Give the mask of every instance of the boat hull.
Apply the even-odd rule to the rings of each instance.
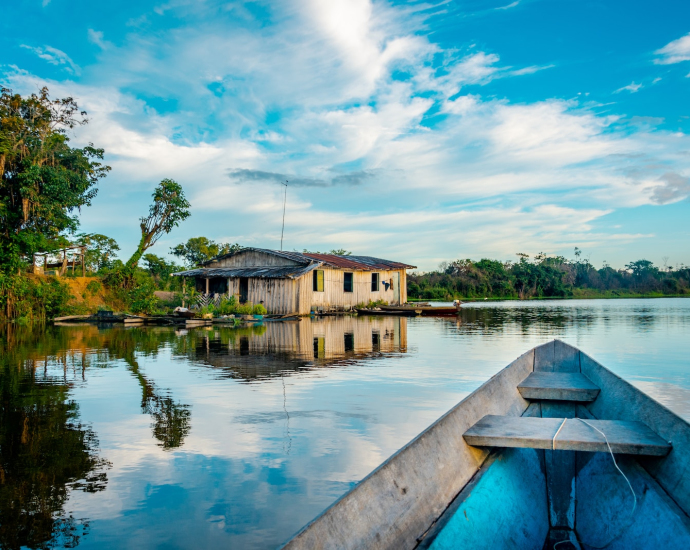
[[[577,349],[559,341],[551,341],[524,354],[476,390],[390,458],[303,529],[284,547],[292,550],[304,548],[448,549],[455,548],[570,548],[690,548],[690,477],[684,474],[690,470],[690,425]],[[672,451],[663,457],[640,457],[619,455],[615,458],[636,492],[635,509],[630,489],[607,453],[526,448],[471,447],[462,435],[488,415],[605,419],[643,423],[672,445]],[[517,388],[532,372],[581,372],[602,390],[594,400],[586,403],[530,402],[522,397]],[[559,544],[570,539],[572,546]]]

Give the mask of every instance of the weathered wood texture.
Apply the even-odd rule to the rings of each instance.
[[[518,385],[518,389],[525,399],[589,402],[594,401],[601,390],[581,373],[541,372],[534,372]]]
[[[465,432],[464,438],[470,445],[485,447],[506,447],[529,448],[594,452],[608,452],[607,440],[614,453],[658,456],[665,456],[670,450],[670,445],[641,422],[635,422],[600,420],[587,420],[590,426],[577,419],[551,418],[539,418],[487,415]],[[606,439],[597,431],[598,429],[606,435]]]
[[[302,549],[400,549],[415,548],[417,541],[477,471],[488,455],[488,451],[468,446],[461,435],[487,413],[520,416],[528,406],[517,390],[517,384],[533,370],[534,358],[532,350],[502,370],[384,463],[300,532],[284,547],[291,550]]]
[[[257,251],[246,251],[211,263],[206,266],[210,268],[233,267],[254,267],[277,266],[288,266],[299,265],[299,262],[285,258],[272,254],[268,254]]]
[[[383,300],[395,306],[407,300],[406,280],[406,270],[378,271],[379,283],[376,291],[372,290],[372,271],[351,271],[323,266],[324,276],[324,291],[313,291],[313,273],[310,272],[297,279],[249,278],[248,301],[256,304],[262,302],[269,312],[279,314],[296,313],[306,316],[310,311],[329,310],[333,308],[352,307],[372,301]],[[213,263],[210,267],[255,267],[297,265],[297,262],[270,254],[253,251],[248,251]],[[234,295],[239,302],[240,297],[239,278],[228,278],[228,295]],[[353,273],[353,292],[344,292],[344,276],[346,272]],[[390,282],[395,279],[394,286],[385,287],[381,282]]]
[[[643,422],[673,446],[672,450],[664,459],[640,458],[640,463],[685,512],[690,515],[690,438],[690,425],[665,407],[607,369],[585,354],[580,353],[582,372],[603,390],[597,400],[585,407],[596,417],[609,419],[632,420]]]

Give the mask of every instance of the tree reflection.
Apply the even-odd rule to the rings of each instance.
[[[108,336],[103,343],[107,348],[112,358],[121,358],[128,364],[128,369],[138,381],[142,392],[141,407],[143,414],[148,414],[153,418],[152,428],[153,436],[159,441],[159,445],[166,450],[180,447],[183,443],[190,430],[191,412],[189,406],[175,401],[171,396],[160,390],[141,371],[137,358],[137,353],[147,354],[156,354],[163,344],[169,342],[175,336],[171,330],[158,330],[136,329],[123,331],[115,329],[109,332]]]
[[[11,327],[3,327],[0,342],[0,547],[11,549],[23,547],[40,548],[77,546],[88,529],[88,521],[65,515],[64,506],[70,492],[76,490],[95,492],[103,490],[107,482],[107,462],[97,456],[98,441],[93,431],[80,424],[78,405],[68,399],[69,384],[51,378],[37,379],[34,363],[24,361],[26,352],[35,340],[31,331],[23,331],[23,337],[17,338]]]

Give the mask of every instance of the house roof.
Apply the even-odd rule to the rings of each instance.
[[[374,257],[364,256],[342,255],[327,254],[305,253],[305,256],[324,263],[324,264],[345,269],[372,271],[379,270],[392,270],[399,269],[416,268],[416,266],[391,261]]]
[[[226,278],[252,277],[259,278],[273,278],[296,279],[321,266],[321,262],[316,262],[306,265],[284,266],[254,267],[230,268],[200,268],[174,273],[173,276],[198,276],[208,278],[213,278],[217,277]]]
[[[277,256],[291,260],[303,265],[309,265],[314,262],[332,267],[345,269],[367,271],[383,270],[412,269],[417,268],[415,266],[374,257],[364,256],[341,255],[312,253],[304,253],[255,248],[246,248],[239,251],[221,256],[207,262],[202,265],[207,265],[213,262],[248,251],[260,252]]]

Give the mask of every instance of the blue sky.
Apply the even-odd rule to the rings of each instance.
[[[113,171],[101,184],[95,204],[81,213],[82,230],[115,236],[127,257],[138,240],[138,218],[146,212],[153,186],[166,176],[182,183],[192,203],[192,217],[155,247],[159,255],[193,235],[269,248],[279,247],[283,196],[280,181],[289,180],[284,248],[320,250],[339,248],[413,263],[426,270],[453,258],[515,259],[515,252],[573,255],[575,245],[598,266],[605,261],[617,267],[641,258],[668,265],[690,264],[690,108],[690,2],[554,1],[380,2],[365,0],[223,2],[174,0],[167,2],[92,2],[56,0],[21,1],[4,6],[0,27],[0,78],[5,86],[27,94],[46,84],[55,96],[73,95],[89,113],[90,123],[73,134],[74,144],[92,143],[104,148]]]

